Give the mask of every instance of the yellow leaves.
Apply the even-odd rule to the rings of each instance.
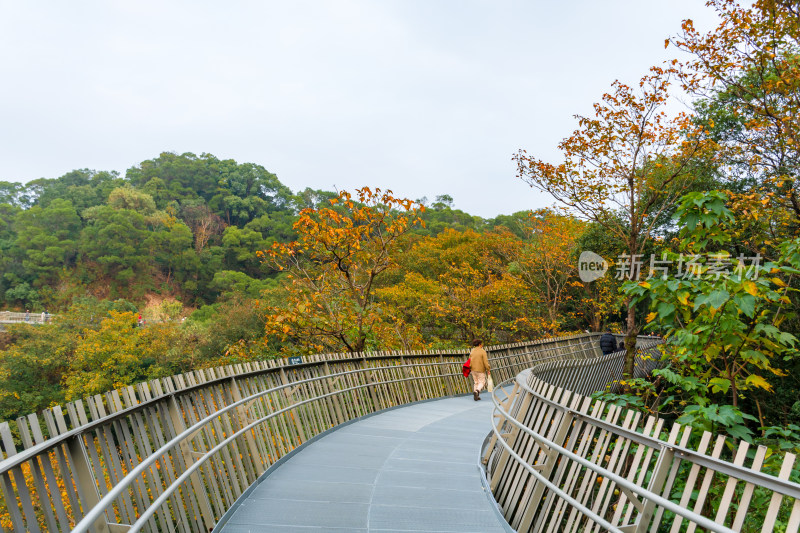
[[[758,296],[758,289],[756,283],[750,280],[745,280],[742,284],[743,289],[749,294],[753,296]]]
[[[647,323],[650,323],[657,318],[658,314],[657,312],[652,312],[647,315],[646,320]]]
[[[334,351],[362,350],[370,330],[381,321],[375,313],[372,293],[374,286],[373,280],[394,264],[394,256],[399,253],[401,237],[412,227],[422,222],[414,202],[408,199],[395,198],[390,190],[363,188],[356,190],[358,201],[354,201],[350,193],[343,190],[331,204],[338,204],[337,210],[325,208],[303,210],[294,228],[298,235],[297,241],[287,244],[275,244],[269,252],[269,261],[273,267],[290,273],[283,281],[282,289],[286,294],[284,307],[267,311],[266,335],[288,338],[310,350],[315,346],[326,346]]]
[[[755,388],[759,388],[768,391],[772,391],[772,385],[768,382],[762,377],[758,375],[753,374],[748,376],[745,381],[748,386]]]
[[[787,285],[782,279],[777,277],[773,277],[770,281],[774,282],[773,283],[779,287],[786,287]]]

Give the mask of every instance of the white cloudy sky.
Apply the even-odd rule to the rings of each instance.
[[[487,218],[552,203],[516,178],[511,156],[519,148],[549,159],[557,158],[556,143],[574,129],[574,113],[587,113],[615,78],[631,83],[674,52],[664,49],[664,39],[678,32],[682,18],[692,18],[702,29],[715,20],[701,0],[499,0],[177,1],[173,0],[87,1],[48,1],[0,0],[0,180],[22,182],[41,177],[54,178],[76,168],[123,171],[164,151],[204,153],[264,165],[291,188],[352,189],[365,185],[389,188],[401,196],[416,198],[451,194],[456,207]]]

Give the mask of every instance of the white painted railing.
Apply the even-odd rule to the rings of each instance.
[[[53,315],[41,313],[27,313],[4,311],[0,311],[0,324],[42,324],[50,322],[53,319]]]
[[[511,526],[521,532],[620,531],[624,532],[667,531],[674,533],[699,529],[711,531],[776,531],[797,532],[800,527],[800,485],[791,479],[799,477],[793,453],[777,454],[767,448],[674,424],[665,428],[665,420],[591,399],[571,389],[587,394],[607,387],[606,373],[600,370],[601,379],[596,379],[598,363],[615,368],[614,358],[621,359],[622,353],[590,360],[539,364],[515,377],[513,392],[505,398],[496,393],[493,435],[483,455],[492,492]]]
[[[93,397],[18,419],[14,427],[0,422],[0,440],[3,452],[0,463],[0,517],[2,528],[20,533],[28,531],[96,531],[100,532],[147,531],[205,532],[216,526],[236,500],[274,463],[307,440],[347,421],[383,409],[417,401],[470,392],[472,383],[460,374],[468,349],[454,351],[400,353],[342,354],[306,357],[299,361],[277,360],[203,370],[129,387]],[[493,377],[506,380],[542,360],[554,357],[597,357],[599,335],[580,335],[489,348]]]

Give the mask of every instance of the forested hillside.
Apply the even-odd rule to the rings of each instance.
[[[129,169],[123,177],[114,172],[81,169],[53,179],[38,179],[28,183],[0,182],[0,304],[5,309],[66,309],[75,296],[91,295],[103,299],[123,299],[140,304],[155,295],[176,299],[191,308],[216,302],[222,295],[243,288],[251,295],[258,295],[275,275],[256,256],[256,251],[268,248],[275,241],[288,242],[294,238],[293,224],[302,208],[314,208],[337,195],[332,192],[307,189],[294,193],[261,165],[218,159],[211,155],[164,153]],[[424,234],[437,234],[446,228],[483,230],[492,226],[492,222],[452,209],[452,199],[445,194],[434,202],[426,217],[428,224]]]
[[[576,247],[584,226],[579,221],[547,211],[515,214],[487,220],[456,210],[450,195],[439,195],[434,201],[398,199],[377,190],[350,200],[334,192],[307,189],[294,193],[261,165],[218,159],[211,155],[164,153],[129,169],[123,177],[111,171],[76,170],[57,178],[21,183],[0,182],[0,301],[4,310],[52,313],[56,318],[49,326],[13,325],[0,335],[0,418],[6,419],[56,403],[146,379],[219,364],[310,352],[462,346],[478,335],[490,342],[519,340],[560,331],[600,327],[606,315],[618,312],[619,298],[615,291],[587,295],[576,276]],[[344,231],[337,245],[373,251],[375,234],[359,232],[362,226],[380,232],[389,216],[404,221],[410,208],[417,222],[396,228],[393,242],[382,250],[379,266],[367,267],[363,257],[349,256],[351,280],[338,264],[322,287],[321,278],[300,280],[296,271],[270,257],[269,250],[305,240],[308,247],[319,246],[319,264],[330,264],[331,243],[322,237],[335,229]],[[309,223],[327,214],[339,217],[326,219],[323,233],[310,234]],[[361,294],[353,295],[365,267],[375,274]],[[316,295],[295,291],[302,280]],[[354,218],[359,211],[373,221]],[[620,283],[613,279],[603,282],[610,287]],[[146,327],[137,327],[140,313]]]

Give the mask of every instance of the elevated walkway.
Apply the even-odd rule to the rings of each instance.
[[[111,533],[308,531],[507,531],[505,521],[518,531],[613,531],[623,533],[699,527],[707,531],[800,531],[800,490],[794,456],[678,426],[584,396],[619,378],[624,354],[600,355],[595,333],[488,348],[495,381],[513,384],[510,395],[475,403],[466,394],[472,386],[460,373],[466,350],[403,353],[331,354],[207,369],[128,387],[20,418],[0,425],[0,513],[3,527],[16,533],[56,531]],[[637,366],[646,370],[659,359],[650,353],[658,339],[641,337]],[[493,501],[478,465],[486,464]]]
[[[334,430],[306,446],[266,473],[249,492],[241,498],[215,530],[223,533],[292,532],[451,532],[502,533],[510,530],[495,508],[492,496],[485,490],[479,465],[482,444],[490,428],[491,400],[485,392],[482,401],[475,402],[471,395],[425,402],[394,409],[363,418]]]

